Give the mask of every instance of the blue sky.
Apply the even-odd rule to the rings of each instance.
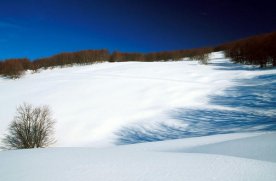
[[[60,52],[77,51],[87,49],[97,49],[106,48],[112,51],[116,50],[130,52],[147,52],[167,50],[185,49],[197,47],[210,46],[252,35],[274,31],[276,28],[275,4],[271,1],[258,1],[198,0],[189,1],[171,0],[164,1],[151,0],[149,1],[139,0],[66,0],[0,0],[0,59],[23,57],[27,57],[33,59],[52,55]]]

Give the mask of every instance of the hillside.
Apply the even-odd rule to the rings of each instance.
[[[275,69],[262,70],[249,66],[234,64],[224,57],[223,53],[219,52],[211,55],[210,65],[202,65],[195,61],[161,62],[140,62],[104,63],[91,65],[49,69],[33,74],[29,72],[24,77],[15,80],[0,78],[0,85],[0,99],[2,111],[0,115],[1,124],[0,131],[2,137],[14,115],[16,106],[25,102],[35,105],[49,105],[57,122],[56,129],[57,144],[53,146],[61,147],[68,146],[82,146],[97,147],[171,139],[223,133],[265,130],[275,130],[275,79],[276,73]]]
[[[2,138],[14,115],[16,106],[25,102],[35,105],[49,105],[56,120],[56,133],[57,143],[51,148],[41,149],[6,151],[0,151],[0,180],[17,181],[38,180],[42,181],[63,180],[73,181],[90,180],[159,180],[191,180],[195,181],[212,180],[246,180],[250,181],[259,180],[270,181],[276,179],[276,146],[275,142],[276,90],[276,69],[261,69],[247,65],[234,64],[220,52],[210,54],[208,65],[203,65],[196,61],[187,60],[174,62],[129,62],[103,63],[84,66],[78,66],[41,70],[37,73],[28,72],[19,79],[0,78],[0,110],[0,134]]]

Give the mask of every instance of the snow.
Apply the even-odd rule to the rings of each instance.
[[[77,66],[44,70],[34,74],[28,71],[24,77],[14,80],[0,78],[0,139],[4,134],[15,113],[16,106],[25,102],[37,105],[49,105],[57,122],[56,129],[56,137],[58,141],[52,148],[5,151],[0,151],[0,181],[27,181],[31,180],[48,181],[62,180],[71,181],[85,181],[89,180],[106,181],[164,181],[172,180],[177,181],[189,180],[194,181],[216,180],[233,181],[269,181],[276,180],[276,125],[275,121],[276,113],[276,69],[259,70],[251,66],[234,64],[224,57],[223,52],[215,52],[210,55],[210,65],[201,65],[196,61],[162,62],[143,62],[104,63],[85,66]],[[130,143],[140,143],[138,144],[120,145]]]
[[[105,147],[116,144],[118,140],[118,132],[125,128],[134,125],[142,125],[149,129],[154,129],[154,125],[163,124],[169,126],[185,128],[192,125],[189,121],[179,122],[179,119],[171,116],[171,112],[183,108],[195,109],[216,107],[218,109],[227,109],[222,106],[214,106],[209,103],[210,96],[219,95],[224,95],[226,89],[235,86],[237,80],[255,77],[259,75],[263,75],[276,74],[275,69],[263,71],[247,71],[240,69],[234,69],[230,71],[226,69],[220,68],[220,65],[234,66],[228,60],[224,58],[221,52],[211,54],[211,65],[201,65],[196,61],[162,62],[143,62],[104,63],[85,66],[78,66],[63,68],[57,68],[45,70],[33,74],[29,72],[22,78],[15,80],[0,78],[0,108],[1,112],[0,117],[1,122],[0,127],[0,137],[4,134],[10,122],[15,114],[15,107],[25,102],[37,105],[49,105],[57,122],[56,129],[56,136],[58,141],[55,146],[63,147],[66,146],[82,146]],[[276,114],[273,110],[272,115]]]
[[[275,158],[276,144],[275,140],[276,136],[276,132],[260,132],[258,133],[244,133],[217,135],[168,141],[137,144],[107,148],[55,148],[24,150],[8,151],[0,151],[0,180],[13,181],[22,181],[33,180],[48,181],[59,180],[76,181],[95,180],[114,181],[118,180],[125,181],[150,181],[154,180],[159,181],[166,181],[170,180],[179,181],[185,180],[198,181],[212,180],[239,181],[253,181],[257,180],[268,181],[276,180],[276,163]],[[236,149],[235,156],[229,154],[229,150],[234,145]],[[258,154],[258,159],[247,158],[252,156],[252,152]],[[273,145],[270,147],[263,147],[263,141]],[[245,144],[242,149],[236,146]],[[215,147],[221,145],[222,143],[224,147]],[[267,161],[269,157],[274,159]],[[251,146],[247,146],[249,141]]]

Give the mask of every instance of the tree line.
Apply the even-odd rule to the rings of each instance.
[[[67,52],[54,55],[50,57],[42,58],[31,61],[27,58],[9,59],[0,62],[0,74],[6,77],[15,78],[19,78],[23,74],[25,70],[29,70],[36,71],[42,68],[45,69],[52,67],[60,66],[61,67],[73,65],[75,64],[84,65],[102,62],[115,62],[138,61],[144,62],[161,61],[174,61],[179,60],[184,57],[189,57],[191,58],[196,57],[200,58],[200,56],[212,52],[212,48],[197,48],[199,49],[183,50],[173,51],[169,51],[150,53],[126,53],[117,51],[110,53],[107,49],[97,50],[88,50],[76,52]]]
[[[276,32],[272,32],[272,33],[263,34],[263,35],[254,36],[236,41],[228,43],[218,46],[214,48],[214,51],[225,51],[226,56],[231,58],[233,62],[245,64],[258,65],[262,68],[267,66],[271,66],[275,67],[276,65]]]
[[[38,59],[31,61],[27,58],[9,59],[0,62],[0,75],[12,78],[18,78],[23,74],[25,70],[31,70],[36,71],[42,68],[46,69],[50,67],[60,66],[60,67],[78,64],[83,65],[101,62],[115,62],[138,61],[144,62],[163,61],[175,61],[180,60],[185,57],[192,59],[200,60],[204,63],[206,63],[208,58],[208,54],[214,51],[224,51],[227,57],[229,57],[236,63],[259,65],[261,67],[266,67],[267,65],[276,66],[276,32],[260,35],[259,35],[213,47],[199,48],[184,50],[167,51],[148,53],[128,53],[116,51],[111,54],[107,49],[95,50],[88,50],[76,52],[68,52],[57,54],[53,56]]]

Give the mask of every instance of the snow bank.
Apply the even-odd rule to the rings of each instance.
[[[30,180],[49,181],[57,180],[76,181],[85,181],[89,180],[106,181],[142,181],[169,181],[167,180],[180,181],[186,180],[195,181],[217,180],[232,181],[269,181],[276,180],[276,164],[275,160],[276,142],[274,141],[276,137],[276,132],[272,133],[257,133],[237,134],[219,135],[203,137],[140,144],[97,149],[89,148],[56,148],[27,150],[5,151],[0,152],[0,180],[11,181],[26,181]],[[254,152],[257,154],[258,160],[246,158]],[[235,156],[229,156],[229,148],[235,149]],[[262,148],[264,142],[272,144],[271,147]],[[262,161],[270,158],[274,158],[269,161]],[[239,145],[244,145],[241,147],[236,147]]]

